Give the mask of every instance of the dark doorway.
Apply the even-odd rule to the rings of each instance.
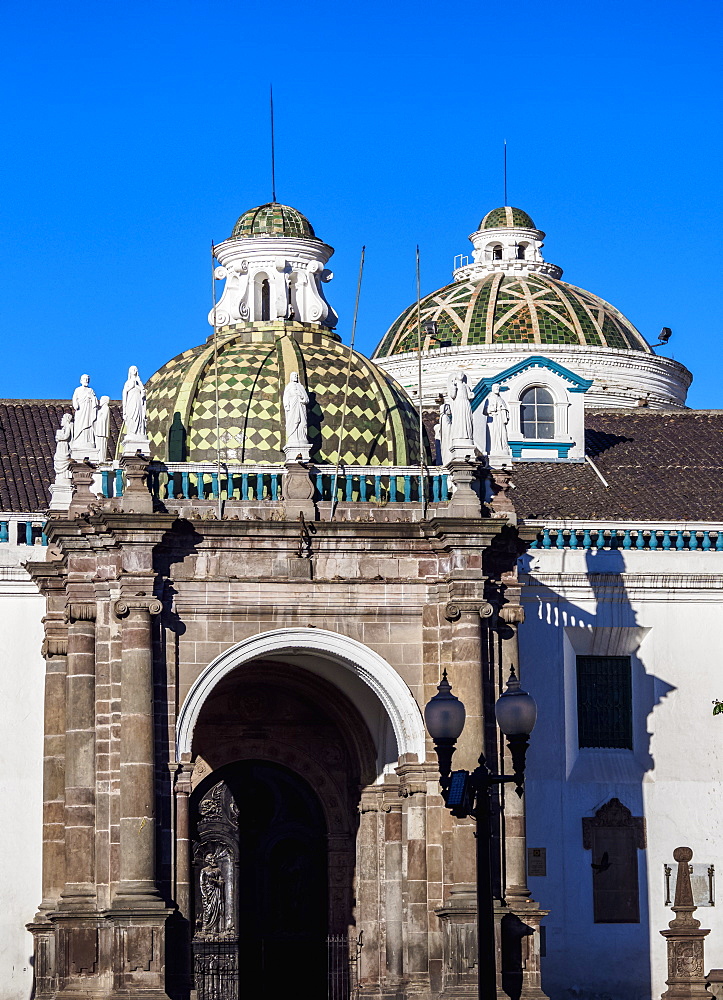
[[[318,798],[306,781],[288,769],[269,762],[245,761],[227,765],[210,775],[193,793],[193,843],[195,903],[194,966],[198,1000],[232,1000],[246,996],[267,1000],[284,1000],[302,985],[305,993],[325,997],[328,928],[327,829]]]

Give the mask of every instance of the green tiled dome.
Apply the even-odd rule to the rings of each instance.
[[[517,208],[506,206],[489,211],[479,224],[479,230],[498,228],[508,228],[521,227],[531,229],[536,228],[532,219],[527,213]]]
[[[335,463],[349,351],[335,335],[307,323],[273,323],[223,327],[219,333],[219,420],[222,461],[256,464],[283,464],[285,428],[281,397],[292,371],[297,371],[311,398],[308,425],[312,462]],[[151,377],[147,385],[148,425],[152,456],[165,461],[216,462],[217,449],[213,342],[208,342],[176,356]],[[342,463],[404,466],[419,463],[417,413],[411,400],[393,379],[360,354],[353,353],[342,454]]]
[[[232,237],[247,237],[258,236],[315,238],[315,234],[311,225],[304,215],[292,207],[273,202],[250,209],[239,217],[232,231]]]
[[[544,275],[515,276],[492,271],[479,281],[455,282],[421,300],[421,327],[431,319],[437,323],[436,340],[429,334],[423,334],[423,350],[432,350],[443,347],[524,343],[529,344],[568,344],[653,352],[636,328],[614,307],[602,299],[580,288]],[[374,357],[384,357],[417,350],[417,319],[415,302],[392,325],[374,353]]]

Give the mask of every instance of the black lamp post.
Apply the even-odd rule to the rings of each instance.
[[[457,741],[464,727],[466,713],[463,703],[452,693],[445,669],[436,694],[425,707],[425,720],[438,757],[442,795],[446,806],[454,816],[461,818],[473,816],[476,822],[478,969],[479,1000],[493,1000],[497,997],[494,919],[494,902],[492,890],[490,792],[493,786],[507,782],[514,782],[517,794],[522,797],[526,754],[530,734],[535,725],[537,710],[534,698],[522,689],[513,667],[505,690],[494,705],[497,724],[506,737],[511,752],[513,767],[513,775],[496,775],[491,772],[482,752],[476,769],[471,773],[465,770],[451,771],[451,764]]]

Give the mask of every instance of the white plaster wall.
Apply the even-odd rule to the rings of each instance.
[[[0,850],[0,1000],[27,1000],[31,997],[33,981],[31,936],[24,927],[33,918],[41,898],[42,788],[44,664],[41,656],[43,600],[25,573],[17,567],[1,566],[0,571],[0,700],[2,724],[0,728],[0,799],[3,804],[3,835]]]
[[[446,347],[422,353],[423,378],[422,397],[425,406],[433,407],[440,392],[445,394],[449,373],[460,368],[466,371],[469,383],[473,388],[481,378],[493,377],[533,354],[550,358],[581,377],[594,380],[585,397],[585,406],[609,408],[637,406],[640,398],[646,398],[651,408],[684,406],[692,375],[682,364],[663,356],[636,351],[578,345],[515,344],[481,344],[468,347]],[[418,379],[416,351],[373,360],[391,375],[416,399]]]
[[[534,898],[550,912],[547,925],[547,955],[543,960],[543,987],[554,1000],[649,1000],[662,995],[666,973],[665,941],[659,933],[674,915],[663,903],[663,862],[671,863],[674,848],[685,844],[694,850],[694,862],[716,865],[720,900],[723,904],[723,718],[712,716],[712,698],[723,696],[723,552],[587,552],[562,550],[532,552],[521,561],[530,573],[523,595],[527,617],[520,631],[522,675],[539,704],[539,720],[531,741],[527,787],[528,847],[547,847],[547,876],[529,878]],[[593,923],[591,852],[582,848],[582,820],[615,795],[647,824],[647,850],[639,852],[640,924],[597,924]],[[595,629],[614,655],[625,641],[638,649],[632,654],[633,677],[634,750],[577,750],[575,657]],[[700,907],[696,915],[711,932],[706,941],[706,969],[723,966],[723,907]],[[595,573],[594,591],[585,576]]]

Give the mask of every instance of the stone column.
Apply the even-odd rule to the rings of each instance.
[[[519,991],[520,1000],[547,1000],[541,986],[540,936],[540,921],[549,911],[541,910],[532,897],[527,881],[526,798],[518,796],[511,785],[503,786],[504,818],[503,836],[505,901],[510,912],[501,917],[500,928],[502,960],[502,984]],[[524,620],[524,609],[518,604],[508,603],[499,610],[500,663],[503,685],[509,676],[512,667],[519,673],[518,625]],[[513,769],[509,748],[505,744],[504,755],[504,771],[509,774]],[[495,699],[500,692],[494,692]]]
[[[674,903],[672,907],[675,917],[669,924],[669,928],[660,932],[667,942],[668,974],[666,984],[669,988],[662,994],[663,1000],[700,1000],[713,997],[706,985],[704,954],[704,938],[711,932],[707,929],[700,929],[700,922],[693,915],[697,908],[694,904],[689,867],[693,852],[689,847],[679,847],[672,852],[678,867]]]
[[[400,780],[399,794],[404,798],[403,835],[403,847],[406,862],[403,869],[406,919],[404,923],[407,993],[429,992],[428,906],[427,889],[426,801],[427,781],[426,766],[417,762],[416,755],[404,755],[397,770]]]
[[[94,909],[96,900],[95,881],[95,792],[96,774],[95,751],[95,630],[96,604],[70,602],[67,607],[68,634],[66,688],[65,782],[65,886],[61,894],[61,907],[67,909]]]
[[[114,906],[142,904],[161,900],[155,882],[155,771],[151,616],[160,613],[162,605],[157,599],[141,596],[117,600],[114,613],[122,620],[120,775],[120,879],[114,902]]]
[[[384,908],[386,932],[385,946],[386,982],[388,992],[393,993],[400,989],[404,973],[403,898],[402,803],[400,799],[398,784],[389,782],[385,788],[383,805],[384,819],[384,884],[385,904]]]

